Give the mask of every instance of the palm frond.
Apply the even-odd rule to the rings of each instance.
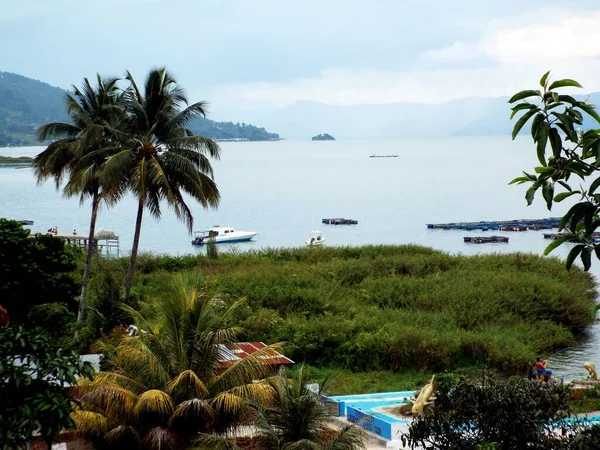
[[[177,400],[186,400],[194,398],[204,399],[209,396],[209,392],[207,388],[200,378],[191,370],[185,370],[166,385],[165,391]]]
[[[194,440],[192,446],[187,450],[243,450],[238,445],[232,442],[233,441],[225,436],[216,435],[214,434],[200,433]],[[269,449],[274,449],[273,447],[269,447]]]
[[[180,450],[186,448],[185,441],[181,435],[170,429],[165,427],[158,426],[149,430],[143,440],[143,447],[147,450]]]
[[[321,446],[317,443],[307,439],[304,439],[299,441],[286,443],[281,448],[281,450],[323,450]]]
[[[216,415],[210,403],[205,400],[199,399],[191,399],[178,404],[168,423],[176,429],[184,431],[188,434],[193,434],[202,430],[210,430]]]
[[[109,421],[105,416],[99,413],[90,411],[79,410],[71,413],[71,418],[75,424],[76,431],[87,437],[98,437],[105,433],[109,428]]]
[[[75,138],[82,130],[78,127],[74,125],[68,123],[56,122],[52,122],[39,127],[36,133],[38,140],[42,142],[48,139],[53,138]]]
[[[149,390],[140,395],[137,403],[135,407],[135,414],[141,416],[146,414],[157,415],[165,417],[170,417],[174,410],[173,400],[166,392],[154,389],[153,390]]]
[[[102,410],[109,419],[117,423],[130,423],[134,417],[134,410],[138,400],[138,396],[133,392],[115,384],[110,384],[106,383],[95,388],[86,394],[83,398],[84,401]]]
[[[365,448],[365,435],[362,429],[353,424],[348,425],[344,425],[340,431],[335,431],[328,429],[326,433],[322,433],[322,436],[326,436],[322,444],[323,446],[323,450],[356,450]]]
[[[138,450],[141,446],[141,437],[137,429],[134,426],[120,425],[105,433],[104,439],[108,444],[110,449],[117,449]]]

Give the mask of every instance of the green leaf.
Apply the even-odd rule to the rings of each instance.
[[[582,87],[577,81],[570,79],[564,79],[560,80],[557,80],[550,84],[548,90],[552,90],[557,88],[568,87],[573,87],[582,88]]]
[[[534,109],[538,110],[540,109],[536,106],[532,104],[526,103],[521,103],[511,108],[512,114],[511,112],[510,119],[512,120],[516,113],[519,111],[527,109]]]
[[[518,134],[521,129],[530,118],[535,114],[536,114],[536,110],[531,110],[522,115],[521,118],[518,120],[513,129],[512,135],[512,139],[514,140]]]
[[[584,267],[584,271],[588,272],[591,267],[591,260],[592,248],[588,247],[585,247],[582,252],[581,255],[581,259]]]
[[[578,204],[573,205],[562,218],[559,224],[558,229],[559,231],[563,230],[570,219],[582,206],[581,203],[576,203]]]
[[[525,177],[517,177],[509,182],[508,184],[510,185],[515,184],[522,184],[530,181],[532,181]]]
[[[559,157],[562,151],[562,140],[559,133],[557,129],[555,128],[550,127],[549,132],[549,138],[550,142],[553,152],[554,157]]]
[[[548,132],[549,128],[548,123],[544,122],[539,124],[535,139],[537,142],[537,155],[538,159],[543,166],[547,166],[545,155],[545,151],[548,138]]]
[[[539,187],[539,184],[535,183],[534,184],[534,185],[526,191],[526,196],[525,196],[527,203],[528,206],[532,204],[534,197],[536,192]]]
[[[579,103],[574,97],[567,95],[566,95],[563,94],[558,96],[559,101],[569,103],[575,106]]]
[[[585,245],[581,244],[574,246],[569,253],[566,260],[566,267],[569,271],[572,266],[574,261],[577,257],[582,251],[585,247]]]
[[[542,97],[541,91],[537,90],[524,90],[514,95],[508,102],[509,103],[513,103],[520,100],[531,97],[535,96]]]
[[[536,136],[540,125],[544,120],[545,118],[544,114],[540,113],[539,112],[534,118],[532,122],[531,129],[531,133],[532,139],[536,140]]]
[[[540,80],[540,86],[544,88],[545,89],[547,85],[547,80],[550,73],[550,71],[549,71],[545,73]]]
[[[543,196],[546,201],[547,206],[548,210],[551,210],[554,191],[554,187],[553,183],[547,182],[543,185],[542,192]]]
[[[589,194],[593,194],[598,187],[600,186],[600,177],[599,177],[595,180],[594,180],[589,189]]]
[[[557,194],[554,198],[554,202],[558,203],[571,196],[575,194],[577,194],[581,192],[579,191],[573,191],[571,192],[565,192]]]
[[[544,251],[544,256],[548,255],[555,249],[565,242],[569,241],[573,236],[569,234],[565,234],[565,235],[557,239],[556,239],[549,244]]]
[[[600,123],[600,116],[596,111],[595,107],[584,102],[578,102],[577,107],[578,107],[592,117],[598,122]]]

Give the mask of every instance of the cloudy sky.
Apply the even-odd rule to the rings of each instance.
[[[193,100],[209,99],[213,118],[239,120],[244,111],[274,110],[304,99],[333,104],[387,103],[403,101],[437,103],[468,96],[499,96],[532,86],[543,72],[551,68],[557,77],[578,78],[588,91],[600,90],[600,3],[596,0],[561,1],[551,0],[371,0],[115,0],[91,1],[79,0],[0,0],[0,70],[18,73],[64,88],[98,72],[104,75],[121,75],[127,68],[141,79],[150,67],[166,65]]]

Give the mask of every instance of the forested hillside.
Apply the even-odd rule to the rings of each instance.
[[[62,121],[67,119],[64,98],[65,91],[42,82],[19,75],[6,72],[0,72],[0,146],[36,145],[35,131],[40,125],[52,121]],[[224,139],[258,141],[263,140],[275,140],[279,138],[278,134],[268,132],[263,128],[259,128],[252,125],[227,122],[216,122],[206,119],[199,119],[192,122],[189,126],[194,133],[217,139]]]

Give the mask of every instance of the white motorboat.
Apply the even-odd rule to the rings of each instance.
[[[325,240],[325,239],[322,232],[320,231],[312,231],[310,237],[305,243],[309,246],[319,246],[323,244]]]
[[[257,232],[245,231],[237,231],[231,227],[227,226],[222,227],[220,226],[215,226],[209,230],[195,231],[194,234],[194,238],[192,241],[192,245],[202,245],[212,240],[217,243],[228,243],[250,241],[253,237],[257,235]]]

